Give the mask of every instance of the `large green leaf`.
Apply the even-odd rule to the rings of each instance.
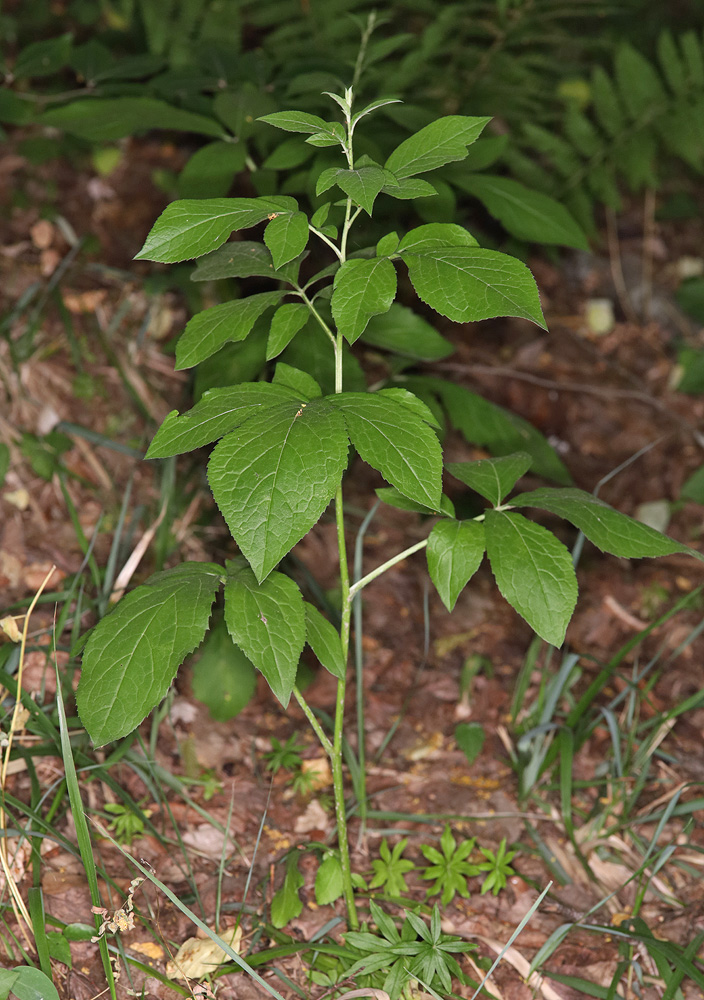
[[[320,663],[331,673],[340,679],[344,679],[346,675],[346,664],[342,654],[341,641],[340,635],[334,627],[321,613],[315,606],[305,602],[306,636],[307,641]]]
[[[416,360],[432,361],[441,360],[454,352],[454,346],[436,331],[427,321],[407,307],[394,302],[386,314],[371,317],[361,337],[364,342],[399,355]]]
[[[271,902],[271,921],[274,927],[282,928],[290,921],[299,916],[303,908],[303,903],[299,896],[299,890],[305,885],[305,879],[298,869],[299,852],[293,849],[286,859],[286,872],[282,886],[275,894]]]
[[[436,248],[401,254],[407,264],[411,281],[420,298],[438,312],[457,322],[469,322],[502,316],[515,316],[531,320],[546,329],[536,284],[530,271],[522,262],[505,254],[476,247],[458,247]]]
[[[325,398],[343,413],[351,440],[363,460],[379,471],[386,480],[409,498],[435,510],[440,508],[442,481],[442,450],[436,435],[430,426],[418,416],[413,407],[390,397],[372,393],[343,393]]]
[[[233,231],[252,227],[272,214],[284,211],[296,211],[298,207],[294,199],[286,197],[270,197],[266,198],[227,198],[194,200],[188,199],[172,202],[159,217],[152,228],[142,248],[135,258],[170,263],[199,257],[218,248]]]
[[[252,663],[244,653],[234,644],[224,621],[220,621],[209,633],[191,670],[191,685],[193,696],[207,707],[213,719],[223,722],[235,717],[250,701],[256,690],[256,674]]]
[[[578,591],[576,577],[570,552],[550,531],[517,513],[488,510],[485,515],[486,549],[498,588],[505,598],[541,638],[558,647],[562,645],[567,627],[576,604]]]
[[[554,244],[586,250],[588,245],[584,232],[562,204],[546,194],[530,189],[510,178],[484,174],[468,174],[455,181],[456,186],[478,198],[492,216],[498,220],[511,234],[519,239],[546,244]]]
[[[525,451],[533,457],[533,472],[566,485],[571,483],[570,474],[555,451],[541,433],[523,418],[458,385],[441,379],[418,376],[404,379],[403,384],[420,394],[430,391],[438,395],[446,408],[451,423],[470,443],[484,446],[497,455],[506,455],[518,451]]]
[[[448,463],[446,467],[451,474],[477,492],[495,506],[498,506],[520,478],[525,474],[532,464],[532,457],[523,451],[504,457],[457,463]]]
[[[331,133],[333,123],[327,122],[318,116],[294,110],[273,113],[259,117],[258,120],[272,125],[282,130],[306,134],[315,134],[319,132],[326,132]]]
[[[154,129],[165,129],[184,132],[191,132],[219,138],[223,133],[222,126],[215,120],[194,112],[174,107],[154,97],[134,97],[98,98],[83,99],[46,112],[38,119],[41,125],[54,127],[78,136],[91,142],[112,141],[134,134]]]
[[[50,977],[36,967],[25,965],[20,965],[10,969],[1,969],[0,974],[0,996],[6,998],[10,995],[17,1000],[59,1000],[60,996]]]
[[[540,489],[531,492],[519,494],[510,501],[512,507],[534,507],[554,513],[568,520],[583,532],[586,537],[600,549],[618,556],[628,558],[654,557],[680,552],[694,552],[685,545],[677,542],[647,525],[633,519],[611,507],[593,495],[578,489]]]
[[[344,262],[335,275],[331,305],[332,313],[338,329],[350,343],[354,343],[363,332],[371,316],[384,313],[389,309],[395,297],[397,284],[395,268],[389,259],[381,257],[368,260],[352,259]]]
[[[257,414],[221,440],[214,450],[209,465],[209,479],[214,497],[235,539],[259,580],[263,580],[284,556],[317,521],[334,494],[346,465],[348,441],[343,418],[324,400],[315,400],[309,403],[281,402]]]
[[[279,303],[285,291],[279,290],[253,294],[245,298],[232,300],[204,310],[192,317],[187,324],[178,342],[176,350],[176,369],[179,370],[195,366],[218,351],[225,343],[242,341],[248,336],[257,320],[266,310]]]
[[[246,144],[220,141],[214,141],[196,151],[189,159],[178,178],[178,191],[181,198],[188,199],[226,196],[232,185],[235,175],[244,168],[246,159]]]
[[[267,344],[266,359],[270,360],[280,354],[288,345],[295,336],[305,325],[311,315],[308,306],[302,303],[285,303],[278,308],[272,317]]]
[[[274,265],[277,269],[290,261],[298,257],[304,250],[307,244],[309,236],[309,228],[307,216],[302,212],[298,211],[291,213],[282,213],[275,216],[266,227],[264,234],[264,240],[271,253]]]
[[[272,691],[286,709],[295,683],[298,664],[306,639],[305,613],[302,595],[294,581],[279,572],[274,572],[262,583],[258,582],[250,568],[230,562],[225,587],[225,620],[232,639],[264,676]]]
[[[12,77],[17,80],[47,76],[55,73],[70,61],[73,40],[71,33],[66,33],[58,37],[31,42],[22,48],[17,55],[12,72]]]
[[[478,246],[477,240],[463,227],[453,223],[429,223],[414,228],[404,235],[397,247],[396,253],[415,253],[429,249],[444,248],[451,246]]]
[[[485,551],[484,526],[476,521],[441,520],[436,524],[430,534],[426,551],[429,574],[442,600],[449,612],[453,609],[459,594],[480,565]]]
[[[438,119],[426,126],[414,135],[405,140],[391,153],[385,164],[386,169],[391,170],[399,180],[438,168],[449,162],[463,159],[466,155],[467,147],[476,140],[490,119],[485,117],[471,117],[454,115]]]
[[[215,594],[221,583],[222,567],[209,563],[186,562],[174,569],[156,575],[121,600],[115,609],[98,623],[87,642],[83,656],[82,672],[77,694],[77,706],[80,717],[94,744],[100,746],[131,733],[165,695],[180,664],[201,642],[206,631]]]
[[[278,402],[295,401],[300,403],[300,395],[287,387],[262,382],[244,384],[208,390],[192,409],[181,415],[175,410],[169,413],[158,430],[146,454],[147,459],[164,458],[184,453],[209,444],[233,430],[251,416]]]
[[[196,267],[191,274],[191,281],[210,281],[234,277],[241,278],[253,276],[281,279],[283,275],[275,269],[270,252],[266,246],[252,241],[229,242],[200,258]]]

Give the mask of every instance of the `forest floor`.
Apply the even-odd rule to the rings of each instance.
[[[635,911],[655,938],[686,948],[704,931],[704,703],[678,710],[704,688],[704,639],[691,636],[702,620],[702,565],[685,556],[635,561],[606,557],[587,545],[578,566],[580,597],[566,646],[579,657],[579,678],[554,711],[557,722],[603,666],[630,643],[593,709],[624,695],[574,754],[573,839],[569,838],[557,767],[520,789],[537,736],[518,750],[517,733],[526,720],[539,721],[545,681],[559,670],[560,655],[541,646],[529,662],[532,634],[499,594],[484,565],[449,615],[428,587],[423,554],[407,559],[365,590],[363,675],[370,806],[366,829],[351,817],[354,870],[368,876],[383,838],[409,837],[405,856],[419,862],[421,844],[437,844],[447,816],[456,838],[477,837],[477,846],[496,850],[504,837],[517,853],[508,885],[498,895],[480,894],[481,878],[470,879],[471,896],[442,906],[443,930],[478,944],[474,962],[496,957],[549,881],[553,887],[491,975],[487,988],[507,1000],[571,998],[587,994],[550,976],[525,982],[531,960],[562,925],[571,927],[544,964],[544,971],[585,979],[604,997],[622,961],[620,996],[662,997],[656,950],[618,929]],[[151,180],[154,169],[174,169],[179,150],[147,140],[132,143],[122,163],[106,178],[61,160],[35,166],[10,148],[0,162],[0,200],[10,206],[0,221],[0,313],[8,339],[0,343],[0,439],[10,446],[11,464],[0,493],[0,589],[3,607],[19,615],[52,567],[51,592],[85,566],[83,534],[99,567],[107,565],[126,490],[131,489],[116,570],[153,538],[170,560],[223,558],[235,550],[207,489],[201,455],[179,462],[175,488],[166,483],[165,467],[139,459],[165,413],[189,406],[188,375],[173,370],[171,347],[188,317],[185,295],[168,283],[165,268],[130,264],[165,200]],[[678,259],[700,256],[702,220],[642,226],[638,206],[593,255],[570,252],[529,260],[541,291],[549,333],[514,319],[461,328],[444,321],[440,331],[456,343],[456,353],[435,371],[528,419],[551,440],[580,488],[590,491],[622,464],[598,495],[625,513],[669,514],[668,533],[698,548],[703,543],[704,507],[678,501],[682,484],[703,462],[704,400],[672,389],[676,341],[698,336],[672,304]],[[311,795],[295,794],[285,769],[270,777],[263,754],[295,733],[311,762],[321,757],[295,704],[284,714],[263,681],[246,709],[229,722],[217,722],[193,695],[186,665],[157,728],[148,720],[141,730],[155,764],[179,780],[156,791],[125,761],[110,767],[111,776],[148,814],[153,828],[137,834],[129,849],[211,924],[217,911],[225,928],[236,920],[251,869],[242,951],[255,930],[258,950],[273,942],[256,922],[281,882],[283,854],[293,846],[326,841],[334,821],[325,784]],[[194,928],[177,908],[145,882],[134,895],[139,917],[121,947],[145,966],[122,973],[118,995],[175,996],[156,975]],[[49,836],[41,847],[41,885],[47,912],[59,922],[93,922],[80,858]],[[34,611],[22,683],[38,704],[53,705],[56,689],[51,648],[56,598]],[[365,536],[365,569],[371,569],[428,531],[415,515],[381,507]],[[328,516],[294,551],[299,573],[312,572],[323,590],[335,588],[337,563],[334,523]],[[96,943],[72,944],[72,968],[57,964],[62,997],[92,998],[106,988]],[[305,942],[344,909],[314,903],[312,855],[301,853],[303,911],[285,930]],[[108,840],[96,838],[96,857],[113,885],[104,884],[112,909],[121,906],[135,870]],[[304,964],[293,954],[264,975],[286,995],[324,996],[330,991],[308,981]],[[356,531],[380,482],[358,459],[346,482],[350,526]],[[38,476],[37,439],[56,429],[69,435],[68,448],[52,460],[66,475]],[[105,823],[116,792],[99,776],[83,775],[86,808]],[[471,767],[453,738],[458,721],[481,722],[486,741]],[[602,336],[590,332],[584,312],[595,297],[614,300],[617,322]],[[5,791],[21,801],[32,801],[31,776],[20,753],[9,768]],[[230,972],[216,980],[219,998],[264,996],[246,975]],[[63,776],[60,757],[33,756],[37,778],[51,800]],[[153,572],[155,549],[145,546],[117,581],[121,590]],[[319,671],[306,691],[310,704],[329,712],[334,702],[334,679]],[[23,895],[32,884],[32,866],[14,838],[14,877]],[[481,452],[452,434],[447,441],[451,461],[480,457]],[[636,301],[632,311],[613,286],[618,261]],[[59,670],[72,670],[69,633],[57,637]],[[70,841],[74,833],[70,812],[62,805],[52,822]],[[427,886],[412,871],[407,877],[409,898],[421,903]],[[4,888],[3,939],[18,933]],[[691,594],[680,613],[648,629],[675,602]],[[704,994],[686,975],[679,986],[687,999]],[[643,288],[652,305],[647,322],[637,319]],[[18,733],[17,746],[32,749],[37,737]],[[360,360],[372,370],[380,358],[361,349]],[[518,707],[513,703],[519,677],[525,687]],[[87,603],[82,631],[95,620]]]

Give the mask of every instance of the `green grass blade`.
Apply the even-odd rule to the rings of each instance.
[[[78,845],[89,888],[92,904],[97,907],[101,907],[93,849],[80,791],[61,692],[61,681],[57,665],[56,670],[57,685],[56,704],[59,721],[61,748],[72,815],[76,831]],[[98,942],[104,971],[112,1000],[116,1000],[115,983],[106,940],[103,935]],[[96,933],[100,926],[100,918],[96,914],[95,919]]]

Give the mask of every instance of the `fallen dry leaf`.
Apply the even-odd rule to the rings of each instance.
[[[202,938],[190,937],[182,944],[174,958],[166,964],[166,974],[168,978],[173,979],[201,980],[213,973],[216,967],[228,959],[228,954],[210,937]],[[230,932],[225,932],[221,935],[222,939],[229,947],[238,953],[243,929],[239,926]]]

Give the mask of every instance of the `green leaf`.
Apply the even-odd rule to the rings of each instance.
[[[514,236],[519,239],[546,244],[554,244],[586,250],[588,245],[584,232],[562,204],[548,195],[528,188],[511,178],[482,174],[470,174],[455,182],[458,187],[479,199],[491,215],[495,218]]]
[[[290,342],[303,327],[310,317],[310,311],[304,303],[285,303],[278,308],[272,317],[267,345],[266,359],[270,360],[277,356],[287,347]]]
[[[342,654],[340,635],[331,623],[311,603],[305,602],[306,628],[306,640],[321,664],[332,674],[340,679],[344,680],[346,673],[346,664]]]
[[[27,124],[33,118],[33,110],[30,102],[21,98],[7,87],[0,90],[0,122],[17,125]]]
[[[146,454],[147,459],[164,458],[184,453],[206,445],[230,432],[250,417],[277,402],[294,401],[299,402],[300,394],[284,387],[267,383],[246,383],[239,385],[208,390],[192,409],[181,415],[175,410],[168,414],[154,438]]]
[[[80,717],[94,744],[100,746],[130,734],[166,694],[178,668],[186,656],[200,644],[207,628],[215,593],[221,582],[222,568],[212,563],[185,562],[174,569],[157,574],[121,600],[113,611],[101,620],[91,633],[83,654],[82,672],[77,694],[77,706]]]
[[[479,755],[484,745],[485,735],[483,727],[477,723],[459,723],[455,728],[455,741],[458,747],[465,755],[469,764],[472,765]]]
[[[447,517],[455,518],[454,506],[449,498],[443,494],[439,509],[433,509],[424,505],[411,500],[393,487],[382,487],[375,490],[377,497],[383,502],[398,509],[430,516],[442,514]]]
[[[414,360],[435,361],[444,359],[454,352],[454,346],[442,336],[424,319],[410,309],[394,302],[387,313],[383,315],[371,317],[361,337],[364,342],[374,346]]]
[[[396,252],[401,253],[406,252],[411,253],[437,248],[445,248],[449,246],[478,246],[477,241],[467,230],[460,226],[452,223],[430,223],[415,228],[410,231],[402,238]]]
[[[202,311],[191,318],[178,342],[176,350],[176,369],[179,370],[195,366],[218,351],[225,343],[242,341],[248,336],[257,320],[266,310],[279,303],[284,290],[252,294],[246,298],[229,301]]]
[[[510,454],[517,451],[525,451],[533,457],[533,472],[567,485],[572,481],[568,471],[555,451],[540,432],[522,418],[490,402],[458,385],[440,379],[422,378],[420,382],[412,378],[405,381],[412,390],[418,384],[420,393],[425,387],[437,393],[446,408],[451,422],[465,437],[471,443],[484,446],[494,453],[500,455]]]
[[[384,185],[383,193],[400,200],[412,200],[418,198],[431,197],[438,194],[437,188],[429,182],[419,178],[401,178],[397,185]]]
[[[253,664],[240,649],[235,646],[224,622],[220,622],[209,633],[191,670],[191,684],[194,697],[207,706],[213,720],[224,722],[236,716],[248,703],[256,692],[256,676]]]
[[[502,316],[514,316],[529,319],[546,330],[536,285],[531,273],[523,263],[505,254],[476,247],[456,247],[445,249],[438,248],[401,254],[407,264],[411,281],[420,298],[438,312],[457,322],[469,322]]]
[[[700,465],[685,482],[680,491],[680,499],[687,500],[700,504],[704,504],[704,465]],[[2,475],[0,470],[0,486],[2,483]]]
[[[282,928],[291,920],[299,916],[302,910],[303,905],[298,893],[303,886],[305,881],[298,869],[298,852],[294,851],[288,855],[286,863],[286,872],[282,886],[272,899],[271,908],[271,921],[274,927]]]
[[[449,162],[463,159],[466,155],[467,147],[476,140],[490,119],[485,117],[477,118],[455,115],[437,119],[403,142],[392,152],[384,166],[393,172],[399,180],[438,168]]]
[[[430,534],[427,547],[427,560],[430,576],[447,610],[452,611],[460,593],[477,570],[482,561],[485,549],[484,529],[482,524],[473,520],[466,521],[442,520],[435,525]]]
[[[350,437],[361,458],[382,474],[386,480],[406,496],[432,509],[438,509],[441,501],[442,453],[437,437],[431,428],[410,406],[377,393],[343,393],[325,398],[343,413]]]
[[[668,103],[659,75],[647,58],[628,43],[622,43],[617,49],[614,65],[616,82],[623,102],[632,119],[636,121],[643,116],[650,116],[665,109]]]
[[[381,238],[378,242],[376,248],[376,254],[378,257],[389,256],[393,255],[397,250],[399,243],[399,238],[397,232],[390,232]]]
[[[218,248],[233,231],[252,227],[274,213],[298,210],[295,201],[290,198],[251,198],[189,199],[172,202],[159,217],[148,235],[144,245],[135,258],[170,263],[199,257]]]
[[[308,220],[304,212],[297,212],[280,214],[271,219],[264,232],[264,240],[271,253],[275,268],[279,268],[300,255],[304,250],[308,242],[309,235]]]
[[[180,198],[189,199],[226,196],[232,185],[235,175],[244,169],[246,157],[246,146],[242,143],[215,141],[196,151],[189,159],[178,178],[178,190]]]
[[[344,419],[324,399],[307,403],[279,403],[249,419],[217,445],[210,460],[208,474],[213,495],[237,543],[251,565],[258,579],[262,581],[277,564],[317,521],[334,494],[347,462],[347,438]]]
[[[12,73],[13,78],[20,80],[47,76],[55,73],[66,65],[71,57],[72,43],[72,36],[69,32],[58,37],[29,43],[18,53]]]
[[[523,451],[505,457],[457,463],[448,463],[446,467],[450,473],[462,482],[469,486],[490,502],[494,506],[498,506],[506,495],[512,490],[516,483],[528,470],[532,463],[532,457]]]
[[[441,425],[432,409],[420,398],[405,388],[394,386],[377,390],[377,395],[385,398],[392,399],[405,405],[410,407],[421,419],[435,429],[439,430]]]
[[[257,120],[270,124],[280,129],[291,132],[314,134],[319,132],[330,133],[332,124],[315,115],[297,111],[283,111],[261,116]]]
[[[323,860],[318,869],[315,881],[315,893],[316,903],[320,906],[335,902],[342,894],[344,890],[344,883],[340,859],[334,855],[330,855]]]
[[[518,514],[488,510],[485,515],[486,549],[499,591],[540,637],[557,647],[562,645],[567,627],[577,600],[577,582],[570,552],[550,531]]]
[[[190,277],[191,281],[211,281],[234,277],[239,278],[255,276],[280,279],[284,276],[275,269],[270,252],[263,244],[251,241],[236,241],[226,243],[214,251],[200,258]]]
[[[338,329],[350,344],[354,343],[363,332],[371,316],[387,312],[396,296],[396,274],[393,264],[386,258],[374,258],[369,260],[351,259],[344,262],[335,274],[331,304],[332,313]]]
[[[213,119],[194,112],[174,107],[156,97],[133,97],[99,98],[82,99],[44,113],[38,120],[39,125],[57,128],[92,142],[113,141],[138,133],[159,129],[196,133],[219,138],[224,134],[221,125]]]
[[[289,170],[299,166],[312,157],[314,151],[309,145],[297,138],[293,138],[283,142],[262,162],[262,169],[269,170]]]
[[[9,446],[3,442],[0,442],[0,488],[4,483],[5,479],[10,466],[10,453]]]
[[[626,558],[654,557],[680,552],[693,552],[688,547],[671,539],[652,528],[621,513],[591,494],[578,489],[541,489],[527,493],[520,494],[510,500],[511,507],[534,507],[554,513],[569,521],[582,531],[587,538],[601,550]]]
[[[0,991],[4,997],[10,993],[18,1000],[59,1000],[59,993],[49,977],[39,969],[29,966],[16,966],[11,970],[3,969],[0,979]]]
[[[225,585],[225,620],[232,639],[264,676],[276,697],[286,709],[295,683],[298,664],[306,639],[304,602],[300,591],[294,581],[279,572],[272,572],[264,582],[259,583],[249,567],[228,563],[228,573]]]
[[[625,130],[625,123],[623,111],[618,94],[609,76],[602,67],[598,66],[593,70],[590,88],[593,96],[595,114],[599,123],[607,134],[612,137],[618,136]]]
[[[380,167],[365,166],[357,169],[341,169],[336,172],[335,182],[352,200],[355,204],[359,205],[371,216],[375,199],[384,187],[389,184],[389,177]]]
[[[309,373],[293,367],[283,362],[279,362],[276,366],[272,384],[285,386],[299,394],[299,398],[306,401],[322,397],[322,392],[319,385]]]

